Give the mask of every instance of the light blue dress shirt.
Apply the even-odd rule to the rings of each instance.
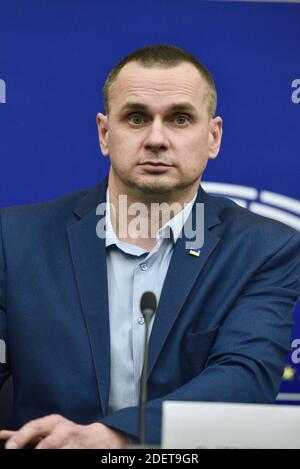
[[[111,382],[109,400],[109,411],[112,412],[124,408],[138,405],[139,399],[140,379],[142,371],[145,327],[143,318],[140,308],[140,299],[145,291],[152,291],[155,295],[158,303],[175,244],[182,231],[183,226],[189,215],[196,197],[188,204],[174,217],[159,230],[156,235],[156,244],[150,252],[132,244],[123,242],[116,236],[112,227],[109,200],[109,191],[107,188],[106,223],[106,250],[108,285],[111,359]],[[151,321],[150,327],[151,331],[155,317]]]

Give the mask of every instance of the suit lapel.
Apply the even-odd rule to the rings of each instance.
[[[106,179],[101,185],[89,192],[80,202],[74,213],[81,219],[68,228],[68,233],[72,258],[81,302],[85,321],[90,341],[92,355],[96,372],[97,382],[103,414],[106,414],[108,406],[110,379],[110,339],[107,284],[106,256],[105,239],[98,238],[96,234],[96,226],[99,221],[99,216],[96,215],[96,207],[101,202],[105,202],[106,188]]]
[[[206,194],[200,186],[196,203],[204,203],[205,218],[204,229],[204,242],[199,258],[189,254],[189,250],[186,249],[185,244],[187,240],[184,236],[178,239],[175,245],[158,306],[149,342],[149,355],[148,376],[150,375],[166,340],[187,298],[192,287],[208,259],[220,240],[209,229],[220,223],[218,216],[218,208],[211,197]],[[193,217],[195,214],[195,204],[192,210]]]

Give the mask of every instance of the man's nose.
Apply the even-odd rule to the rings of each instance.
[[[147,135],[145,139],[144,146],[146,150],[155,151],[161,151],[166,150],[169,146],[169,142],[164,128],[162,123],[159,121],[155,121],[150,125],[152,126],[149,126]]]

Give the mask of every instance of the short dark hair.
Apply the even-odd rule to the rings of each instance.
[[[209,116],[213,117],[216,111],[217,97],[217,93],[213,77],[207,68],[195,57],[186,51],[178,47],[171,45],[151,45],[138,49],[121,60],[117,64],[110,72],[106,80],[103,88],[103,92],[105,112],[108,114],[109,110],[109,95],[110,87],[117,77],[122,68],[129,62],[135,61],[146,67],[150,67],[157,66],[169,68],[180,64],[184,62],[188,62],[192,64],[196,67],[207,84],[207,91],[206,98]]]

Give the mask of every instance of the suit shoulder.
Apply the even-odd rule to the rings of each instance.
[[[220,219],[231,232],[245,232],[258,237],[270,243],[275,242],[276,244],[294,237],[300,239],[300,235],[299,232],[290,226],[277,220],[266,217],[253,212],[246,208],[239,205],[230,199],[224,197],[214,196],[206,194],[213,203],[217,205]]]
[[[65,216],[71,214],[78,201],[88,193],[89,189],[83,189],[83,190],[75,192],[47,201],[39,203],[20,205],[5,207],[0,209],[1,219],[6,222],[14,223],[15,222],[19,223],[26,220],[29,221],[41,220],[50,216],[52,218],[56,216]]]

